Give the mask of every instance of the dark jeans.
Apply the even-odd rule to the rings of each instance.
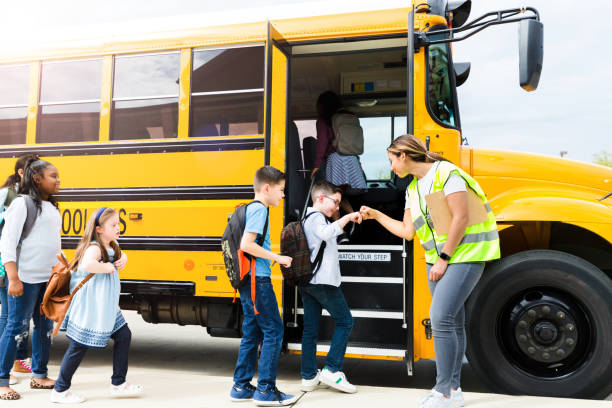
[[[0,318],[0,338],[3,333],[7,323],[8,315],[8,279],[6,279],[6,285],[1,287],[0,288],[0,301],[1,305]],[[24,334],[20,339],[22,340],[17,343],[16,359],[21,360],[26,359],[28,355],[29,322],[28,323],[25,329]]]
[[[309,284],[300,288],[304,309],[304,328],[302,338],[302,353],[301,374],[303,379],[311,379],[315,377],[317,372],[316,351],[316,345],[318,337],[320,320],[323,308],[327,310],[336,323],[329,351],[324,365],[332,372],[342,371],[343,362],[348,340],[353,324],[352,316],[342,291],[339,287],[328,285],[317,285]]]
[[[276,385],[278,360],[282,344],[284,331],[275,294],[269,277],[256,277],[256,306],[259,314],[255,315],[251,295],[250,278],[239,290],[244,316],[242,327],[242,336],[236,365],[234,373],[234,382],[240,389],[252,380],[257,365],[258,371],[258,390],[263,392]],[[257,361],[258,349],[261,343],[261,350],[258,366]]]
[[[129,348],[131,341],[131,331],[126,324],[110,336],[114,340],[113,353],[113,374],[111,378],[111,383],[116,386],[125,383],[128,369],[128,360]],[[60,373],[54,387],[55,391],[62,392],[70,388],[73,375],[80,364],[88,348],[90,348],[71,339],[61,364]]]
[[[7,324],[0,340],[0,386],[8,386],[10,373],[16,356],[17,343],[23,341],[30,318],[34,324],[32,339],[32,370],[34,378],[47,378],[47,365],[49,358],[53,322],[40,313],[40,306],[46,287],[46,283],[30,284],[23,282],[23,295],[17,297],[8,295],[8,315]]]

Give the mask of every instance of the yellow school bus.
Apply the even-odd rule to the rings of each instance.
[[[137,35],[109,40],[103,38],[0,54],[0,174],[10,174],[16,156],[35,151],[58,167],[61,177],[62,245],[71,256],[89,215],[102,205],[117,208],[122,223],[120,244],[129,256],[129,265],[122,273],[121,308],[135,310],[148,322],[205,326],[212,336],[240,336],[241,310],[226,275],[219,241],[233,208],[251,199],[254,170],[268,163],[287,173],[287,196],[281,206],[270,210],[272,250],[279,251],[280,229],[302,211],[307,195],[318,93],[331,89],[340,95],[345,106],[359,117],[365,136],[365,150],[360,159],[369,185],[366,193],[348,198],[357,209],[362,203],[401,219],[407,180],[391,176],[385,149],[393,138],[410,131],[475,177],[486,192],[499,225],[503,259],[488,265],[467,306],[468,359],[483,381],[502,392],[598,398],[612,391],[612,170],[599,166],[532,154],[473,148],[464,144],[456,88],[468,78],[469,65],[453,63],[451,45],[493,25],[517,22],[521,27],[521,85],[528,90],[536,89],[542,62],[542,28],[537,11],[529,8],[496,11],[467,23],[471,1],[418,0],[407,8],[288,19]],[[349,244],[340,246],[343,289],[355,320],[347,351],[349,357],[390,360],[389,364],[405,363],[410,375],[415,361],[434,358],[423,250],[419,244],[400,240],[372,222],[359,225]],[[283,284],[278,266],[273,267],[273,282],[285,324],[285,349],[299,354],[303,310],[295,288]],[[326,354],[334,322],[324,315],[318,353]]]

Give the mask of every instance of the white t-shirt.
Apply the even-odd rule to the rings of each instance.
[[[418,187],[420,192],[421,204],[424,210],[426,207],[425,196],[431,193],[434,177],[440,162],[436,162],[430,169],[422,179],[418,180]],[[452,173],[449,177],[443,189],[446,196],[456,192],[467,191],[467,188],[464,179],[455,173]],[[406,192],[406,200],[405,209],[410,209],[410,205],[409,192],[407,187]]]

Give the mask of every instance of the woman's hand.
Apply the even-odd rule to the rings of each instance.
[[[23,295],[23,284],[19,279],[13,280],[9,279],[8,288],[8,295],[14,296],[17,297]]]
[[[376,210],[366,206],[362,206],[359,211],[361,215],[363,220],[374,219],[376,218]]]
[[[319,170],[319,168],[314,168],[311,173],[311,177],[310,175],[311,180],[313,179],[315,175]]]
[[[433,282],[437,282],[438,281],[442,278],[447,268],[448,264],[448,262],[440,258],[435,262],[435,264],[430,268],[429,275],[429,280]]]
[[[112,263],[108,262],[107,262],[103,264],[103,266],[105,269],[105,273],[111,274],[115,272],[115,267]]]
[[[120,259],[114,262],[114,265],[119,271],[124,269],[127,263],[127,254],[126,256],[125,252],[122,252]]]

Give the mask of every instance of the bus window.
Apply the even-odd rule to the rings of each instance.
[[[102,74],[102,59],[97,58],[84,60],[49,62],[43,62],[42,67],[37,142],[42,143],[91,141],[99,140],[99,120]]]
[[[190,137],[249,135],[263,134],[264,70],[264,46],[252,46],[223,49],[194,50],[193,55],[191,87],[191,100]]]
[[[456,127],[455,114],[455,109],[451,90],[449,74],[448,45],[444,44],[437,44],[429,47],[428,53],[429,59],[428,68],[429,72],[428,83],[428,100],[430,109],[435,118],[447,126]]]
[[[364,139],[364,152],[359,158],[367,180],[390,180],[391,176],[390,167],[386,149],[391,144],[391,131],[392,121],[390,117],[372,117],[368,118],[360,118],[360,124],[363,129]]]
[[[9,144],[26,144],[26,134],[28,103],[29,81],[30,70],[29,65],[13,65],[11,66],[0,66],[0,145]]]
[[[116,56],[114,64],[114,77],[110,140],[117,140],[177,138],[178,128],[178,109],[180,66],[180,52],[175,52],[156,54]]]

